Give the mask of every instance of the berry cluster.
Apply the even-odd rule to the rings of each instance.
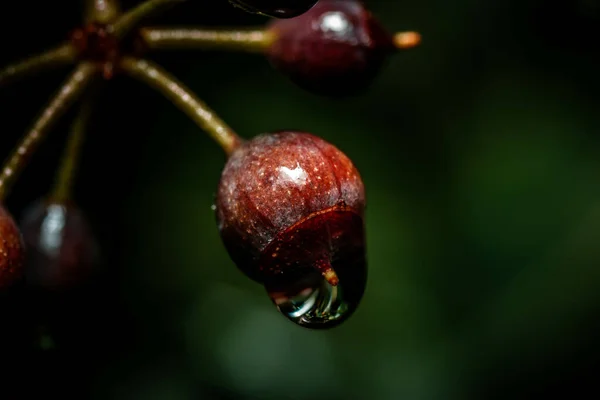
[[[414,32],[388,33],[359,0],[228,0],[246,11],[274,17],[273,21],[262,28],[233,31],[221,30],[139,27],[145,18],[186,0],[147,0],[129,11],[121,12],[117,0],[88,0],[85,24],[73,32],[66,42],[46,52],[0,70],[0,87],[19,78],[53,67],[73,64],[77,66],[7,159],[0,173],[0,291],[24,277],[27,284],[61,290],[87,279],[95,264],[97,248],[91,229],[73,199],[71,192],[82,142],[95,95],[89,88],[99,79],[109,80],[116,74],[127,74],[156,89],[182,110],[220,145],[228,157],[218,188],[215,209],[218,226],[224,245],[235,263],[246,275],[263,285],[279,310],[298,325],[314,328],[332,327],[349,317],[359,304],[366,286],[366,267],[364,225],[365,194],[362,180],[352,162],[333,145],[309,133],[284,131],[259,135],[250,140],[243,140],[186,86],[150,60],[143,58],[145,53],[163,49],[204,48],[262,53],[274,67],[304,89],[325,96],[349,96],[363,92],[377,74],[389,54],[418,45],[419,35]],[[19,173],[60,116],[84,96],[70,135],[52,192],[28,211],[19,228],[2,203]]]

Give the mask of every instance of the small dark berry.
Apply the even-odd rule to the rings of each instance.
[[[15,283],[22,275],[25,258],[25,253],[23,239],[21,234],[13,218],[4,207],[0,205],[0,289],[3,289]]]
[[[231,155],[223,171],[216,200],[217,220],[222,239],[233,261],[246,275],[265,286],[276,304],[291,302],[298,296],[310,295],[325,280],[330,288],[340,286],[345,293],[343,312],[339,306],[335,315],[323,321],[325,312],[300,322],[291,317],[292,312],[283,312],[300,324],[314,324],[315,319],[329,327],[331,322],[339,323],[355,309],[362,296],[366,280],[366,267],[364,241],[364,218],[365,195],[362,181],[357,170],[347,156],[331,144],[311,134],[298,132],[280,132],[261,135],[242,145]]]
[[[293,18],[306,12],[317,3],[317,0],[230,0],[231,3],[249,12],[258,13],[277,18]]]
[[[396,49],[394,39],[365,7],[359,0],[321,0],[308,12],[294,19],[273,21],[268,30],[273,32],[276,39],[268,50],[268,56],[273,66],[285,74],[300,87],[317,94],[331,96],[346,96],[362,93],[370,84],[379,71],[387,56]]]
[[[86,282],[90,277],[97,263],[98,251],[98,246],[87,221],[80,209],[73,202],[61,203],[45,200],[35,204],[27,210],[21,224],[24,240],[28,249],[28,257],[25,274],[27,284],[34,287],[41,287],[51,289],[63,289],[73,287]]]

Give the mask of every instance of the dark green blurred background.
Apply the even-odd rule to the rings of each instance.
[[[369,280],[364,301],[356,314],[341,327],[322,333],[297,327],[278,314],[261,287],[239,274],[220,243],[211,206],[224,158],[219,148],[181,113],[159,95],[122,76],[115,79],[104,93],[87,141],[76,196],[85,209],[103,245],[105,274],[94,286],[57,303],[31,297],[22,287],[0,297],[0,362],[10,370],[0,387],[14,387],[17,399],[33,390],[92,399],[530,399],[559,395],[574,399],[583,387],[598,392],[595,373],[599,358],[600,262],[600,117],[598,38],[600,34],[600,2],[595,0],[421,1],[373,0],[366,2],[390,30],[419,30],[423,36],[422,47],[393,56],[368,94],[351,100],[328,100],[305,93],[275,72],[261,56],[184,51],[158,54],[152,57],[184,81],[245,138],[270,130],[297,129],[312,132],[332,142],[351,157],[363,175],[368,195],[367,215]],[[2,4],[1,63],[6,64],[58,42],[80,21],[77,2],[21,2]],[[0,94],[2,158],[8,152],[68,71],[60,70],[2,89]],[[7,205],[15,215],[48,190],[72,112],[54,131],[16,187]],[[260,25],[264,20],[232,9],[222,0],[185,4],[153,24]],[[39,350],[39,319],[45,317],[54,343],[49,350]]]

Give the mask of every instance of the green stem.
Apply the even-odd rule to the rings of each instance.
[[[6,161],[0,173],[0,202],[4,199],[20,173],[40,143],[59,118],[68,108],[81,94],[97,71],[97,69],[93,64],[87,63],[81,63],[71,74],[63,84],[56,94],[44,109],[29,131],[24,136],[18,145],[13,151]]]
[[[114,32],[119,37],[123,37],[137,26],[144,19],[176,4],[183,2],[187,0],[146,0],[146,1],[122,15],[114,24]]]
[[[242,139],[204,103],[192,92],[174,77],[159,66],[147,60],[137,59],[130,57],[124,57],[121,62],[120,66],[127,73],[157,90],[170,100],[190,117],[198,126],[209,134],[223,149],[228,156],[241,144]]]
[[[265,51],[271,45],[275,38],[274,33],[264,29],[246,30],[214,30],[183,28],[143,28],[141,31],[141,36],[150,49],[181,49],[185,48],[242,51],[261,53]]]
[[[57,66],[72,64],[76,59],[76,51],[70,43],[66,43],[42,53],[33,56],[29,58],[8,66],[0,70],[0,87],[6,84],[28,75]]]
[[[85,21],[88,23],[97,22],[103,24],[108,24],[113,22],[116,20],[120,13],[121,8],[118,0],[86,0],[85,9]]]
[[[52,199],[58,202],[63,202],[70,199],[80,157],[82,147],[85,137],[86,130],[92,113],[94,96],[88,93],[80,107],[79,112],[72,125],[67,142],[56,177],[52,195]]]

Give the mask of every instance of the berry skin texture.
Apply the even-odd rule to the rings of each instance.
[[[306,12],[317,3],[317,0],[230,0],[230,2],[236,6],[241,8],[248,12],[261,14],[282,19],[293,18]]]
[[[269,291],[287,290],[294,285],[302,285],[302,280],[316,273],[334,286],[357,280],[356,301],[360,299],[366,278],[362,272],[364,256],[364,231],[363,224],[365,201],[364,187],[358,171],[347,156],[331,144],[311,134],[300,132],[277,132],[260,135],[240,146],[230,157],[223,171],[217,194],[216,205],[217,222],[224,244],[236,265],[250,278],[266,286]],[[355,260],[359,261],[361,271],[357,277],[351,266]],[[344,261],[349,255],[352,261]]]
[[[20,232],[12,217],[4,207],[0,205],[0,289],[7,288],[17,281],[22,275],[25,258],[24,243]]]
[[[48,200],[43,200],[36,203],[27,210],[21,224],[24,240],[29,252],[25,270],[25,278],[28,286],[56,290],[66,289],[85,283],[94,270],[98,256],[97,243],[81,210],[73,202],[56,202]]]
[[[388,55],[396,50],[392,36],[358,0],[320,0],[310,11],[294,19],[273,21],[268,28],[276,38],[267,51],[267,55],[272,65],[287,76],[300,87],[316,94],[333,97],[342,97],[361,94],[367,89],[381,68]]]

